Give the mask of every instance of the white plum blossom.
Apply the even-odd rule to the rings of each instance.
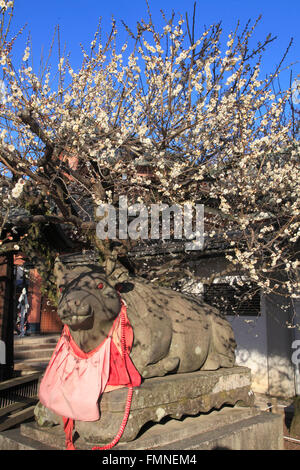
[[[15,2],[11,1],[0,0],[0,8],[4,10],[7,10],[8,8],[12,8],[14,3]]]
[[[150,19],[136,30],[127,29],[131,40],[119,45],[115,21],[107,41],[102,42],[103,35],[97,31],[88,51],[83,51],[82,65],[76,68],[67,53],[58,58],[57,64],[39,75],[27,64],[31,50],[26,46],[21,64],[14,64],[8,41],[0,41],[0,68],[5,79],[6,94],[0,108],[0,180],[6,190],[0,198],[2,207],[9,209],[12,199],[30,197],[28,187],[56,207],[58,221],[65,223],[84,236],[95,228],[94,210],[87,209],[87,204],[116,203],[118,196],[126,194],[131,202],[183,204],[188,201],[204,203],[208,237],[222,235],[231,247],[228,260],[248,275],[261,288],[279,290],[289,294],[296,292],[299,281],[299,269],[295,262],[296,243],[299,239],[299,142],[295,136],[293,119],[285,114],[292,97],[291,90],[275,92],[273,85],[275,76],[261,77],[260,53],[272,42],[268,38],[256,49],[249,44],[256,25],[229,35],[222,53],[221,28],[213,24],[194,40],[186,23],[173,17],[165,25],[158,31]],[[271,283],[278,271],[284,272],[290,282]],[[0,1],[4,16],[13,2]],[[235,240],[230,239],[229,233],[238,233],[240,238]]]
[[[11,193],[12,197],[16,199],[20,197],[23,191],[24,185],[24,180],[20,179],[19,180],[13,188]]]

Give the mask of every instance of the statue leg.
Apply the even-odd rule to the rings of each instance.
[[[178,357],[167,357],[154,364],[151,364],[147,366],[145,366],[141,373],[142,377],[144,378],[157,377],[161,377],[169,373],[173,372],[178,368],[180,360]]]
[[[35,420],[39,426],[44,427],[51,427],[60,424],[62,424],[62,418],[47,408],[40,402],[38,402],[34,410]]]
[[[225,318],[217,314],[210,315],[211,327],[211,339],[207,358],[204,364],[201,368],[203,370],[215,370],[221,367],[233,367],[235,363],[235,352],[236,344],[231,326]]]

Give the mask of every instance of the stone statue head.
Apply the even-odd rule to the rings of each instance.
[[[95,321],[95,314],[97,311],[97,319],[101,319],[104,322],[108,322],[114,319],[120,311],[120,297],[116,287],[117,282],[113,277],[109,279],[104,270],[100,265],[87,262],[82,264],[70,263],[57,259],[55,263],[54,273],[56,277],[57,286],[59,291],[58,313],[63,323],[75,329],[90,329],[93,325]]]

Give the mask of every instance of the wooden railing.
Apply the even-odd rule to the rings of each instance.
[[[40,371],[23,376],[17,377],[1,382],[0,383],[0,432],[10,428],[25,421],[26,420],[34,416],[34,409],[38,399],[38,386],[39,380],[42,374]]]

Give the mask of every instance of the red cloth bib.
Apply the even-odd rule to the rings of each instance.
[[[60,339],[57,344],[40,385],[39,396],[41,403],[59,415],[75,420],[86,421],[94,421],[99,419],[99,407],[98,400],[102,393],[130,385],[138,387],[141,383],[141,377],[129,357],[133,341],[133,331],[127,316],[127,309],[125,304],[122,300],[121,310],[112,327],[107,338],[95,349],[87,353],[81,350],[72,338],[68,326],[65,325]],[[125,336],[126,354],[122,356],[121,337],[121,315],[124,315],[123,327]]]

